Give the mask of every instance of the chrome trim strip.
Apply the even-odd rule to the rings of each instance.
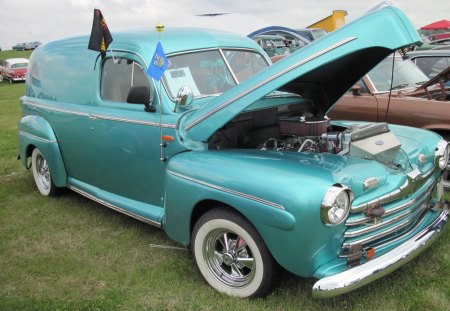
[[[330,51],[348,43],[356,39],[356,37],[350,37],[326,48],[322,50],[317,52],[310,56],[300,61],[270,77],[262,81],[250,88],[220,105],[209,112],[195,120],[186,126],[185,127],[186,132],[196,125],[212,115],[226,107],[235,101],[241,98],[257,89],[263,85],[268,83],[275,79],[300,66],[315,59],[316,58]]]
[[[228,60],[224,54],[222,49],[219,49],[219,52],[221,56],[225,63],[228,70],[231,74],[233,78],[236,85],[240,83],[236,76],[234,71],[232,69],[230,64]]]
[[[421,200],[423,201],[425,198],[429,196],[434,186],[434,183],[432,183],[421,193],[415,198],[408,201],[404,203],[387,210],[385,212],[384,216],[387,216],[396,213],[409,207],[417,202]],[[365,223],[370,220],[370,218],[365,216],[364,217],[354,218],[349,220],[344,224],[347,226],[354,226],[359,225]]]
[[[87,113],[65,109],[58,108],[43,104],[33,100],[26,100],[26,102],[24,101],[22,101],[23,104],[29,106],[31,106],[36,108],[40,108],[52,111],[69,114],[82,116],[87,117],[89,117],[89,114]]]
[[[383,242],[380,244],[371,245],[363,248],[363,253],[367,248],[371,248],[375,249],[375,251],[387,245],[395,243],[400,240],[404,238],[405,236],[410,235],[412,231],[414,231],[423,223],[425,218],[423,214],[417,223],[416,223],[407,231],[400,235],[395,237],[394,239]],[[347,258],[349,256],[346,254],[342,255],[340,253],[339,257],[343,258]]]
[[[38,140],[47,143],[55,143],[58,141],[54,140],[50,140],[43,138],[40,137],[23,131],[19,131],[19,135],[27,136],[28,137],[32,139]]]
[[[391,201],[392,201],[401,197],[402,191],[407,188],[409,184],[409,180],[407,179],[404,184],[397,189],[378,198],[376,198],[368,202],[357,205],[351,207],[351,213],[361,212],[371,206],[380,204],[380,199],[384,199],[382,201],[387,203],[387,198],[392,199]]]
[[[406,196],[412,193],[405,193],[410,186],[415,183],[411,183],[409,176],[403,185],[391,192],[379,197],[365,203],[363,203],[351,207],[351,213],[355,213],[360,212],[374,205],[382,205],[387,204],[400,198],[403,196]],[[433,170],[431,170],[421,175],[421,180],[425,180],[429,176],[430,176]]]
[[[402,239],[413,231],[415,230],[424,222],[425,218],[426,217],[421,217],[417,223],[408,231],[399,236],[392,240],[387,241],[380,244],[377,244],[373,246],[370,246],[376,250],[389,244],[395,243],[396,242]]]
[[[157,122],[153,122],[138,120],[120,118],[102,115],[85,113],[76,111],[58,108],[43,104],[35,102],[31,100],[27,100],[27,102],[23,102],[24,105],[35,107],[57,112],[75,115],[87,117],[94,120],[97,119],[107,120],[126,123],[158,127],[160,126],[164,128],[171,128],[175,129],[175,124],[166,124]]]
[[[364,246],[366,244],[387,236],[397,231],[406,227],[415,221],[418,221],[420,218],[420,214],[418,217],[414,218],[414,217],[406,220],[400,223],[399,223],[392,227],[383,231],[377,233],[368,237],[353,241],[349,242],[344,242],[342,246],[342,248],[348,248],[356,244],[360,244]],[[419,211],[415,211],[415,213],[424,212],[426,209],[427,205],[421,205]]]
[[[219,186],[209,183],[196,179],[177,173],[174,172],[170,170],[167,170],[168,173],[175,176],[195,183],[224,192],[234,195],[238,196],[266,205],[273,207],[278,209],[285,210],[285,209],[282,205],[275,203],[250,195],[230,189]]]
[[[386,275],[410,261],[431,245],[440,235],[449,217],[449,212],[446,207],[433,223],[432,223],[416,235],[394,249],[361,265],[331,276],[320,279],[314,285],[312,289],[312,296],[319,298],[327,298],[335,296],[354,290]]]
[[[434,172],[434,169],[432,169],[427,172],[422,173],[422,178],[426,179],[427,178]]]
[[[355,230],[350,231],[346,231],[344,234],[344,238],[353,238],[358,236],[363,235],[395,223],[414,214],[419,210],[425,210],[428,205],[423,203],[426,199],[427,198],[423,198],[422,202],[421,202],[415,207],[414,208],[387,220],[379,223],[375,225],[365,227]],[[412,221],[416,219],[411,219],[408,221]]]
[[[99,119],[112,121],[128,123],[142,125],[159,127],[161,124],[161,127],[168,128],[175,128],[175,124],[164,124],[157,122],[153,122],[138,120],[129,119],[113,117],[101,115],[93,114],[89,114],[89,118],[95,119]]]
[[[97,197],[86,192],[73,186],[69,185],[66,187],[86,197],[87,198],[92,200],[111,209],[131,217],[156,227],[160,228],[162,227],[161,223],[152,220],[126,210],[116,206],[98,198]]]

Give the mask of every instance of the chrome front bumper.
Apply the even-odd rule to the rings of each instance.
[[[390,273],[413,259],[429,246],[440,234],[448,220],[449,216],[449,209],[445,207],[435,221],[415,236],[391,251],[381,256],[371,260],[364,264],[329,277],[326,277],[316,282],[313,287],[313,296],[319,298],[327,298],[342,294],[351,291],[367,284]]]

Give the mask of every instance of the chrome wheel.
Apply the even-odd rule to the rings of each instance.
[[[197,222],[192,233],[192,241],[191,246],[195,261],[199,270],[209,285],[219,291],[233,296],[246,297],[258,297],[263,296],[270,292],[279,275],[279,268],[256,229],[244,218],[231,210],[216,208],[203,215]]]
[[[56,187],[53,182],[51,176],[48,164],[46,160],[38,148],[35,148],[32,153],[32,170],[36,186],[42,195],[53,195],[56,191]]]
[[[236,287],[243,287],[251,283],[255,275],[255,260],[250,249],[244,239],[234,232],[222,229],[218,229],[207,234],[203,248],[203,255],[206,263],[210,271],[214,276],[218,280],[227,286]]]

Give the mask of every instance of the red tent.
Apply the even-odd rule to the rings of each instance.
[[[440,20],[422,27],[419,29],[424,30],[435,30],[446,29],[450,29],[450,21],[448,20]]]

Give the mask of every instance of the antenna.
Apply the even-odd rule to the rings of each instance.
[[[393,83],[394,73],[395,55],[395,51],[392,55],[392,60],[391,77],[391,83],[389,91],[388,101],[386,110],[385,115],[385,120],[384,120],[387,124],[388,120],[388,112],[390,107],[390,103],[392,91]]]

